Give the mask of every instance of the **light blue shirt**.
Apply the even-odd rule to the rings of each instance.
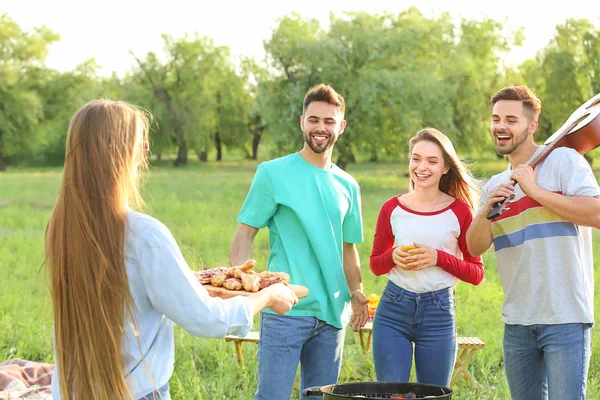
[[[328,169],[319,168],[307,162],[297,153],[262,163],[258,167],[250,189],[237,219],[241,223],[258,228],[268,227],[270,242],[269,270],[285,272],[290,275],[290,283],[308,286],[309,296],[302,299],[286,316],[313,316],[338,328],[345,326],[350,318],[350,296],[343,267],[343,243],[363,243],[363,238],[360,191],[359,186],[354,178],[334,164]]]
[[[125,262],[132,299],[133,318],[140,337],[137,337],[130,318],[127,322],[123,345],[124,370],[128,386],[135,400],[165,385],[172,375],[174,362],[174,336],[173,321],[194,336],[220,338],[230,334],[245,336],[252,327],[253,317],[252,308],[246,298],[240,297],[225,300],[211,297],[197,280],[185,261],[177,244],[167,227],[156,219],[130,210],[125,242]],[[52,395],[55,400],[60,399],[58,376],[59,365],[55,366],[52,382]]]

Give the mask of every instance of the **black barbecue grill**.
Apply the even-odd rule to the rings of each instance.
[[[313,396],[322,396],[322,399],[328,400],[345,399],[429,399],[450,400],[452,397],[453,390],[449,388],[431,385],[413,383],[395,382],[355,382],[348,383],[309,388],[305,389],[302,394],[306,397]]]

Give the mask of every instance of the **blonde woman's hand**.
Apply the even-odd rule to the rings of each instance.
[[[409,251],[410,255],[406,259],[406,263],[410,265],[403,269],[407,270],[416,271],[435,266],[437,263],[437,250],[432,248],[428,247],[415,243],[415,249]]]
[[[269,296],[269,303],[268,307],[274,312],[280,314],[284,314],[291,310],[292,306],[298,303],[298,298],[294,292],[286,285],[282,283],[277,283],[261,290],[261,292],[266,291]]]

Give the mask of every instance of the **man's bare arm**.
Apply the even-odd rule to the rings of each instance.
[[[479,256],[485,253],[493,245],[493,238],[491,230],[491,222],[486,217],[489,210],[484,209],[475,217],[467,231],[466,237],[467,247],[470,254],[474,256]]]
[[[354,331],[359,331],[366,323],[368,319],[368,301],[365,296],[363,291],[362,278],[360,267],[360,259],[355,244],[343,242],[343,266],[349,291],[351,295],[352,314],[350,324]]]
[[[466,237],[468,252],[474,256],[479,256],[485,253],[493,245],[493,238],[491,228],[491,221],[487,220],[487,215],[494,205],[498,202],[510,197],[514,194],[514,187],[509,184],[502,184],[492,189],[491,190],[484,204],[475,217],[467,231]]]
[[[512,173],[511,178],[516,180],[525,194],[562,218],[577,225],[600,228],[600,201],[599,196],[594,197],[584,196],[570,196],[557,193],[546,189],[538,185],[536,181],[536,173],[529,165],[519,165]]]
[[[235,266],[243,264],[246,260],[251,259],[253,243],[259,229],[253,227],[242,223],[238,229],[232,241],[230,249],[230,260],[231,266]]]
[[[542,205],[558,215],[562,218],[568,221],[581,226],[586,226],[600,229],[600,198],[596,197],[582,196],[568,196],[556,193],[540,188],[532,197]]]

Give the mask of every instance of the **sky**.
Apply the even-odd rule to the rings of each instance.
[[[532,56],[549,42],[554,35],[556,25],[564,23],[567,18],[586,18],[596,26],[600,26],[600,1],[588,0],[574,0],[555,2],[532,0],[341,0],[303,0],[294,2],[286,0],[108,0],[99,1],[78,0],[0,0],[0,15],[6,13],[26,31],[44,25],[60,35],[60,40],[51,46],[45,65],[63,71],[69,71],[89,58],[94,58],[101,67],[100,74],[109,75],[115,70],[121,77],[136,62],[130,52],[141,58],[149,51],[162,52],[162,34],[169,34],[178,39],[186,34],[212,37],[216,45],[228,45],[234,56],[253,55],[260,59],[264,56],[263,41],[268,39],[279,17],[294,11],[308,18],[316,18],[326,27],[331,13],[339,16],[345,11],[363,11],[378,13],[385,11],[400,12],[414,5],[427,16],[447,12],[453,16],[479,20],[487,16],[503,23],[507,29],[525,28],[526,39],[523,48],[513,50],[508,57],[508,63],[517,63]]]

